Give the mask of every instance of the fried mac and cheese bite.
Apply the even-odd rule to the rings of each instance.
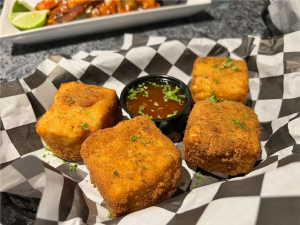
[[[189,117],[185,132],[183,151],[183,158],[192,164],[206,169],[231,175],[236,175],[250,172],[254,165],[260,154],[259,128],[259,122],[257,116],[252,109],[239,102],[226,102],[216,103],[212,101],[200,101],[195,104]]]
[[[43,141],[48,145],[50,150],[60,158],[71,161],[82,159],[80,153],[81,145],[85,139],[97,130],[113,126],[122,120],[122,113],[119,100],[114,90],[93,85],[89,85],[77,82],[63,83],[55,95],[53,104],[37,123],[36,129],[38,134],[42,137]]]
[[[247,66],[245,61],[241,60],[236,60],[229,58],[207,57],[198,57],[195,62],[193,70],[192,75],[191,87],[190,87],[194,103],[214,96],[220,100],[230,100],[246,104],[247,99],[248,87],[248,71]]]
[[[90,172],[91,182],[96,185],[97,189],[106,202],[112,218],[114,218],[152,206],[170,198],[176,190],[181,177],[181,159],[179,151],[172,141],[163,134],[147,116],[139,116],[129,120],[123,121],[114,127],[98,131],[92,135],[82,144],[81,153],[85,164]]]

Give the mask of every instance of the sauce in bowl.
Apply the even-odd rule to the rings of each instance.
[[[126,98],[126,106],[128,110],[132,113],[137,116],[142,115],[146,115],[152,119],[162,119],[171,117],[175,115],[184,109],[187,103],[186,98],[183,90],[176,86],[170,83],[164,82],[158,80],[157,82],[146,81],[142,83],[135,85],[131,87]]]

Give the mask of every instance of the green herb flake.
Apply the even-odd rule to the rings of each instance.
[[[245,119],[248,119],[248,114],[246,114],[245,117]]]
[[[215,108],[220,109],[218,105],[215,106],[217,107]]]
[[[149,168],[148,167],[142,164],[142,168],[145,170]]]
[[[222,76],[224,76],[224,73],[222,73]]]
[[[65,159],[62,159],[62,163],[65,165],[69,163],[70,162],[63,160]]]
[[[49,151],[49,146],[44,146],[44,149],[48,151]]]
[[[157,108],[159,109],[163,109],[163,107],[159,107],[161,108]]]
[[[176,95],[177,92],[180,91],[180,88],[176,87],[172,90],[170,85],[163,85],[163,89],[162,91],[165,96],[164,97],[164,101],[167,102],[169,100],[171,100],[179,102],[180,105],[182,105],[183,101],[179,98]]]
[[[139,109],[138,113],[142,114],[140,115],[146,115],[141,111],[144,110],[145,106],[144,107],[143,105],[139,107]]]
[[[156,102],[154,102],[155,107],[156,106],[158,106],[160,105]]]
[[[218,142],[216,142],[216,145],[218,145]]]
[[[69,89],[66,89],[66,91],[69,91]]]
[[[242,71],[240,70],[239,70],[237,66],[233,66],[232,69],[236,71]]]
[[[211,67],[215,68],[219,65],[216,63]]]
[[[146,115],[147,117],[151,119],[153,119],[153,116],[151,116],[147,114]]]
[[[161,117],[158,113],[158,118],[161,119]]]
[[[159,87],[159,85],[154,82],[147,82],[153,86]]]
[[[217,79],[214,79],[217,85],[218,84],[221,82]]]
[[[226,61],[227,63],[232,61],[232,59],[231,58],[227,58]]]
[[[205,75],[205,78],[208,78],[208,75]]]
[[[192,183],[192,187],[195,187],[196,185]]]
[[[85,126],[87,126],[87,122],[84,123],[79,125],[82,126],[84,130],[91,130]]]
[[[70,170],[74,172],[76,172],[76,169],[78,165],[76,164],[74,164],[70,166]]]
[[[209,101],[219,102],[219,100],[216,95],[212,94],[212,96],[204,100]]]
[[[151,112],[154,112],[156,110],[151,110]]]
[[[245,130],[245,125],[242,123],[237,119],[232,117],[232,118],[230,119],[234,121],[234,125],[242,126],[241,127],[244,132]]]
[[[135,135],[131,136],[131,140],[134,141],[138,139],[141,139],[142,135],[141,132],[139,132],[140,136],[141,137],[136,137]]]
[[[109,212],[107,216],[107,218],[111,218],[111,212]]]
[[[46,154],[45,154],[41,157],[46,158]]]
[[[51,162],[49,161],[46,163],[49,164]]]
[[[202,59],[202,64],[207,64],[207,61],[206,63],[204,59]]]
[[[201,172],[197,172],[194,176],[195,178],[202,182],[203,181],[205,181],[201,178],[200,173]]]
[[[52,155],[53,157],[57,157],[56,156],[53,152]]]
[[[167,117],[168,118],[173,116],[177,114],[178,112],[179,111],[174,111],[174,113],[172,114],[168,114]]]
[[[70,101],[69,99],[69,103],[72,104],[75,102],[71,99]]]

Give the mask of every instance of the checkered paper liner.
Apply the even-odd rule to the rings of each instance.
[[[299,185],[300,153],[300,74],[300,31],[271,39],[262,39],[258,37],[247,37],[240,39],[221,39],[217,41],[204,38],[197,38],[189,40],[177,40],[164,37],[148,37],[125,34],[123,47],[118,51],[95,51],[88,53],[82,51],[72,57],[63,54],[51,56],[39,65],[35,73],[24,79],[1,84],[1,122],[1,150],[0,154],[1,166],[1,191],[33,197],[42,197],[37,214],[36,224],[147,224],[269,224],[295,224],[299,223],[300,191]],[[96,189],[90,184],[88,171],[80,160],[76,173],[70,170],[70,164],[63,164],[62,160],[53,156],[43,148],[44,144],[35,131],[36,122],[52,104],[54,95],[62,82],[76,81],[115,89],[119,96],[124,86],[133,79],[150,74],[167,74],[175,77],[188,84],[190,80],[193,64],[197,56],[208,56],[227,57],[246,60],[249,71],[249,83],[248,106],[254,108],[262,125],[261,136],[262,154],[253,170],[245,176],[233,177],[189,165],[186,161],[182,160],[183,172],[181,184],[172,198],[158,205],[109,221],[105,202]],[[176,142],[181,141],[182,133],[170,130],[167,135]],[[193,175],[199,172],[203,182]],[[182,142],[178,142],[178,148],[182,148]],[[124,118],[129,116],[124,113]]]
[[[300,30],[300,1],[296,0],[270,0],[268,8],[270,18],[277,29],[286,34]]]

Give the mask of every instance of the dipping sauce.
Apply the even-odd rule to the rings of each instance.
[[[132,113],[137,116],[141,115],[145,115],[152,119],[159,119],[168,118],[175,115],[185,108],[186,104],[186,97],[183,91],[178,87],[169,83],[165,83],[160,81],[155,82],[147,81],[140,84],[131,87],[126,98],[126,106],[128,110]]]

